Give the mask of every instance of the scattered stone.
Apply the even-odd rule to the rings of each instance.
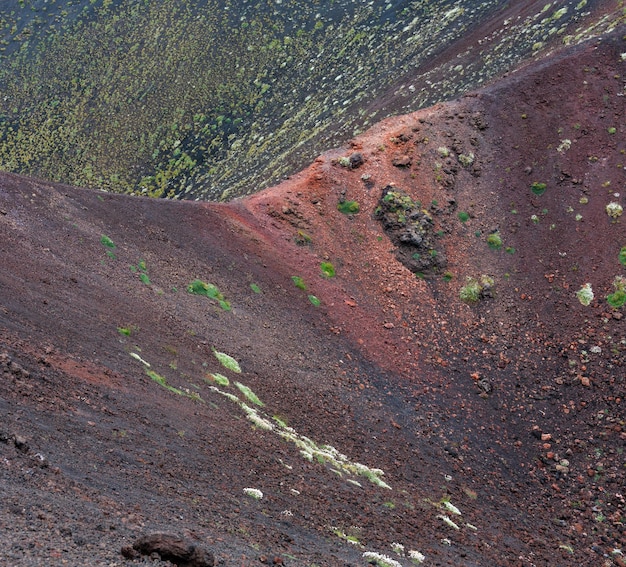
[[[121,552],[124,557],[128,559],[135,559],[143,555],[162,559],[170,562],[180,567],[214,567],[215,563],[213,554],[205,548],[200,547],[189,541],[177,536],[163,533],[154,533],[140,538],[131,546],[126,546],[122,548]]]
[[[355,169],[359,167],[364,164],[364,159],[361,153],[357,152],[354,153],[349,156],[349,160],[350,168]]]
[[[397,155],[392,158],[392,164],[397,167],[404,168],[408,167],[411,165],[412,161],[410,156],[406,154],[401,154],[403,155]]]

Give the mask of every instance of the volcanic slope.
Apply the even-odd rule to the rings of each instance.
[[[0,178],[0,328],[2,492],[0,556],[6,565],[122,565],[159,560],[125,559],[120,551],[145,533],[168,532],[212,550],[219,565],[359,566],[370,560],[408,566],[424,556],[424,565],[624,565],[624,372],[626,337],[620,303],[626,235],[619,215],[624,189],[624,87],[626,46],[623,27],[609,36],[568,49],[459,100],[382,122],[347,146],[322,155],[310,167],[273,189],[227,204],[156,201],[84,190],[4,173]]]

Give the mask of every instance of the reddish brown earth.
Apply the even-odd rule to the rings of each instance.
[[[626,241],[623,219],[612,221],[604,209],[610,201],[623,202],[626,156],[624,28],[610,36],[554,55],[458,101],[383,122],[345,148],[332,151],[278,187],[226,205],[146,200],[94,192],[6,174],[0,176],[0,380],[1,561],[3,565],[166,565],[157,558],[126,559],[120,551],[144,535],[165,531],[213,551],[218,565],[366,566],[365,551],[378,552],[407,567],[412,561],[392,551],[393,542],[425,554],[425,566],[626,565],[625,398],[626,336],[623,309],[612,309],[606,301],[615,275],[626,275],[617,255]],[[432,218],[434,247],[448,265],[419,278],[397,261],[395,246],[375,213],[384,188],[392,184],[419,202]],[[388,489],[334,468],[326,459],[305,460],[293,442],[252,423],[238,403],[211,389],[211,373],[222,373],[232,384],[220,389],[245,400],[233,382],[247,384],[265,404],[256,415],[278,419],[318,444],[330,444],[352,461],[383,470]],[[459,300],[460,286],[484,273],[494,279],[493,295],[471,306]],[[217,285],[233,309],[223,311],[214,300],[185,291],[195,278]],[[232,355],[241,364],[241,375],[220,366],[211,348]],[[574,294],[588,281],[596,298],[584,307]],[[360,212],[346,216],[336,209],[341,199],[358,201]],[[141,359],[180,393],[172,392],[150,378]],[[490,250],[485,237],[498,229],[502,248]],[[357,152],[364,162],[354,169],[340,164]],[[332,262],[337,275],[323,278],[320,262]],[[543,196],[531,193],[533,181],[547,184]],[[243,488],[261,489],[263,499],[249,498]],[[473,153],[474,163],[465,167],[456,156]],[[296,288],[291,276],[303,277],[307,290]],[[115,250],[101,244],[102,234],[114,241]],[[140,281],[142,259],[150,284]],[[447,498],[462,514],[444,507]]]

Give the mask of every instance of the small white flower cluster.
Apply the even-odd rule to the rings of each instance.
[[[416,550],[410,550],[408,553],[409,558],[410,558],[416,563],[420,563],[424,562],[426,558],[423,554]]]
[[[373,562],[380,567],[402,567],[401,563],[385,555],[375,552],[364,552],[362,556],[370,562]]]
[[[244,488],[243,491],[245,494],[257,500],[259,500],[263,498],[263,493],[261,490],[253,488]]]

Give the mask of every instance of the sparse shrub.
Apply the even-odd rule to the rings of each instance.
[[[335,276],[336,272],[334,267],[332,263],[328,262],[321,262],[320,267],[321,271],[324,277],[330,278]]]
[[[338,163],[340,166],[348,168],[351,164],[350,165],[350,160],[348,157],[344,156],[343,156],[338,159]]]
[[[228,378],[225,376],[219,373],[211,373],[213,374],[209,374],[209,377],[216,383],[221,386],[229,386],[230,382]]]
[[[189,284],[187,288],[187,292],[193,294],[206,296],[208,298],[216,300],[223,310],[227,311],[231,310],[230,303],[226,301],[223,295],[215,285],[210,283],[204,282],[202,280],[196,279]]]
[[[292,276],[292,278],[291,278],[293,282],[296,287],[302,290],[306,290],[306,285],[302,277],[298,276]]]
[[[619,203],[615,202],[610,202],[606,207],[606,211],[608,216],[613,219],[618,219],[622,215],[623,211],[623,207]]]
[[[480,285],[476,279],[470,278],[467,284],[460,289],[459,295],[461,300],[467,303],[475,303],[479,301],[482,289]]]
[[[502,240],[500,235],[498,231],[497,231],[488,235],[488,236],[486,240],[490,248],[496,250],[501,248],[502,246]]]
[[[458,156],[458,160],[461,164],[462,166],[467,167],[468,167],[473,164],[475,158],[474,154],[471,152],[468,154],[461,154]]]
[[[462,223],[464,223],[468,221],[470,217],[469,213],[462,211],[460,211],[457,216]]]
[[[341,213],[346,214],[354,214],[359,212],[360,206],[358,202],[354,201],[344,201],[337,204],[337,208]]]
[[[241,369],[239,364],[236,359],[233,358],[227,354],[219,351],[213,348],[214,355],[223,366],[228,369],[236,373],[241,373]]]
[[[103,234],[101,237],[100,242],[105,246],[112,249],[116,248],[116,246],[112,239],[107,236]]]
[[[594,298],[594,294],[590,283],[586,283],[581,287],[582,288],[575,293],[580,303],[585,306],[588,306]]]
[[[250,287],[254,293],[259,294],[261,293],[261,290],[259,286],[255,283],[251,283],[250,286]]]
[[[472,304],[477,302],[484,297],[491,297],[494,284],[493,278],[484,274],[477,280],[474,278],[468,277],[467,284],[460,289],[459,294],[460,299],[466,303]]]
[[[321,303],[321,301],[314,295],[308,295],[308,298],[312,305],[313,305],[316,307],[318,307]]]
[[[534,182],[531,186],[531,190],[534,195],[540,196],[544,194],[546,190],[547,187],[545,183],[538,182]]]
[[[607,301],[611,307],[615,308],[619,308],[623,306],[626,301],[626,279],[620,275],[614,277],[613,285],[615,289],[615,292],[607,296]]]
[[[618,257],[620,264],[626,266],[626,246],[625,246],[623,247],[622,247],[619,253]]]
[[[234,382],[235,386],[239,389],[248,400],[253,403],[260,406],[264,406],[265,405],[251,389],[243,384],[239,382]]]

